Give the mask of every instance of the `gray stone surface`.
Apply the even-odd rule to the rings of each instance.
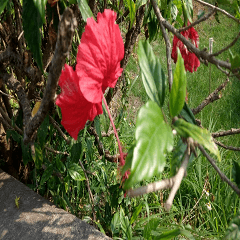
[[[58,208],[50,202],[45,199],[11,176],[4,172],[0,168],[0,240],[18,240],[25,239],[23,240],[66,239],[94,239],[105,240],[110,239],[93,227],[77,218],[77,217],[63,210]],[[15,197],[20,197],[19,204],[19,208],[16,207],[15,202]]]

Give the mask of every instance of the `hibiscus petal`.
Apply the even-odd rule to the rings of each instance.
[[[102,88],[115,87],[117,81],[122,72],[122,68],[120,68],[120,62],[124,55],[124,46],[119,27],[115,24],[116,14],[114,11],[106,9],[103,13],[98,13],[97,22],[92,18],[87,19],[87,24],[78,49],[76,71],[80,78],[79,85],[83,95],[89,102],[98,103],[102,101]]]
[[[56,103],[61,109],[62,115],[62,119],[61,123],[71,136],[75,139],[77,139],[79,131],[84,128],[87,120],[92,121],[95,117],[95,116],[103,113],[102,109],[102,105],[101,101],[98,103],[91,103],[86,100],[82,94],[79,87],[79,78],[74,70],[69,66],[65,64],[65,68],[62,72],[59,82],[59,86],[61,87],[62,93],[57,97]]]

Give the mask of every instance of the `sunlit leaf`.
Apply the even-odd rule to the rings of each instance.
[[[165,92],[166,84],[165,75],[161,66],[159,59],[154,54],[151,46],[148,41],[143,42],[141,41],[140,40],[139,45],[138,51],[139,63],[143,82],[146,92],[151,100],[155,102],[160,106],[162,106],[164,102],[165,96]]]
[[[174,122],[174,126],[179,135],[185,138],[190,137],[191,137],[197,142],[205,147],[212,153],[218,157],[219,161],[221,160],[220,154],[218,148],[215,143],[214,143],[211,135],[208,131],[207,129],[201,128],[193,124],[189,123],[182,119],[178,119],[178,120]]]
[[[240,55],[238,54],[234,55],[229,48],[230,56],[230,60],[232,70],[233,69],[240,67]]]
[[[136,7],[135,9],[136,5],[135,7],[135,2],[132,0],[127,0],[128,7],[129,9],[129,14],[131,26],[130,24],[131,28],[132,27],[135,19]]]
[[[170,127],[165,123],[162,112],[158,105],[154,102],[150,101],[139,110],[136,125],[136,131],[135,135],[136,141],[136,146],[134,149],[132,162],[131,171],[129,178],[125,181],[124,186],[125,189],[129,189],[131,187],[136,183],[144,179],[148,179],[158,174],[163,171],[166,162],[165,157],[166,152],[172,150],[173,146],[173,135]]]
[[[85,22],[87,21],[87,17],[88,18],[94,17],[92,12],[86,0],[77,0],[79,9],[81,13],[82,17]]]
[[[34,107],[32,111],[32,117],[34,117],[40,107],[41,103],[41,101],[37,101],[34,106]]]
[[[85,176],[83,171],[81,167],[78,164],[74,163],[69,163],[67,167],[67,170],[72,179],[76,180],[77,181],[81,181],[85,180]]]
[[[181,111],[184,105],[186,93],[186,73],[184,65],[184,61],[180,53],[179,48],[178,50],[178,54],[175,72],[174,73],[174,77],[172,87],[170,94],[170,100],[169,104],[170,114],[172,117],[177,116]]]

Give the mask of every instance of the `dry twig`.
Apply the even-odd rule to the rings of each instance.
[[[225,88],[226,84],[227,85],[229,81],[228,77],[227,80],[223,83],[213,92],[198,106],[196,108],[192,109],[192,111],[194,115],[198,114],[201,110],[209,104],[221,98],[221,94],[219,94],[220,91]]]
[[[227,146],[220,142],[215,139],[213,139],[216,144],[224,148],[224,149],[236,151],[240,151],[240,147]]]
[[[209,156],[208,154],[200,144],[198,147],[203,154],[208,160],[219,175],[221,179],[227,183],[237,194],[240,198],[240,189],[233,183],[227,178],[225,174],[223,174],[216,164],[214,159]]]

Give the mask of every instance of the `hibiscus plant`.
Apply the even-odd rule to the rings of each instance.
[[[240,25],[239,0],[208,1],[194,0],[209,10],[200,11],[196,17],[192,0],[155,1],[137,0],[118,1],[72,0],[3,0],[0,6],[1,21],[0,26],[0,88],[1,92],[0,111],[1,127],[6,137],[4,153],[13,147],[7,140],[11,137],[16,143],[14,147],[23,153],[16,169],[26,169],[18,175],[24,175],[28,183],[28,172],[32,172],[34,181],[32,188],[43,193],[47,191],[60,206],[65,201],[73,214],[72,201],[68,201],[67,194],[80,186],[81,182],[86,181],[90,199],[93,222],[102,230],[102,226],[99,222],[101,208],[96,203],[99,192],[93,196],[89,179],[90,173],[102,184],[98,174],[89,172],[86,166],[93,166],[96,159],[103,173],[105,161],[114,164],[114,178],[119,183],[105,189],[113,189],[111,193],[105,195],[113,205],[105,205],[105,222],[112,222],[105,228],[114,236],[121,233],[124,238],[132,238],[131,227],[143,208],[143,202],[137,207],[129,222],[122,207],[116,213],[110,210],[130,198],[169,189],[163,208],[166,212],[171,210],[176,195],[191,163],[201,155],[205,156],[222,180],[226,182],[236,194],[240,197],[239,162],[233,161],[234,177],[228,178],[217,166],[222,159],[217,145],[232,150],[240,151],[238,147],[228,147],[217,141],[215,137],[239,134],[240,129],[232,129],[213,134],[195,117],[204,107],[221,98],[221,92],[226,86],[231,78],[239,78],[240,60],[239,53],[229,51],[229,59],[223,59],[220,55],[229,50],[238,42],[239,32],[227,46],[221,47],[214,53],[206,48],[200,49],[201,34],[197,31],[203,22],[213,18],[217,21],[220,13]],[[134,47],[139,68],[139,74],[148,99],[138,111],[131,144],[127,146],[121,141],[121,133],[112,114],[112,103],[118,94],[126,99],[129,87],[126,83],[127,74],[126,68]],[[208,96],[198,107],[191,109],[188,103],[187,76],[194,76],[202,64],[215,66],[227,80]],[[143,234],[145,238],[154,239],[160,237],[167,239],[180,235],[193,239],[192,232],[180,227],[159,234],[151,232],[156,230],[159,223],[153,219],[144,226]],[[157,40],[163,40],[166,52],[165,61],[155,54],[152,43]],[[115,154],[108,151],[102,134],[110,138],[109,142],[114,142],[108,122],[110,122],[116,139]],[[233,8],[230,13],[212,2],[222,4],[231,2]],[[109,116],[102,123],[98,116],[103,114]],[[64,139],[60,143],[54,138],[57,134]],[[230,229],[227,236],[232,237],[235,231]],[[170,172],[167,177],[163,177],[166,171]],[[13,109],[12,98],[17,107]],[[106,133],[102,131],[107,124]],[[87,135],[95,141],[89,141]]]

